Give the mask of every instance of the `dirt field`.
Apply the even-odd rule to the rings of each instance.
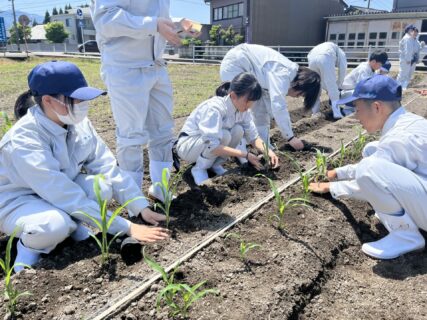
[[[209,296],[195,305],[190,313],[190,319],[426,319],[427,256],[425,252],[409,254],[393,261],[381,262],[367,258],[360,251],[361,243],[377,239],[386,234],[369,205],[354,201],[336,201],[329,197],[313,197],[311,208],[301,207],[291,209],[286,215],[286,232],[279,232],[270,219],[276,208],[275,202],[269,202],[248,219],[230,230],[239,234],[247,241],[260,244],[262,248],[249,252],[249,263],[245,264],[238,257],[238,241],[221,237],[180,266],[178,280],[192,284],[207,279],[206,287],[220,290],[219,296]],[[32,296],[24,298],[19,305],[22,319],[82,319],[91,318],[152,276],[152,271],[142,261],[126,266],[118,253],[119,243],[114,243],[111,263],[108,270],[100,270],[98,249],[92,239],[77,244],[68,239],[52,253],[44,257],[37,267],[15,276],[15,282],[20,289],[30,291]],[[194,188],[187,172],[179,186],[178,195],[172,206],[174,216],[178,219],[170,225],[173,232],[170,240],[147,247],[147,252],[165,267],[196,245],[232,221],[240,214],[270,192],[268,182],[264,178],[255,176],[255,170],[229,163],[229,175],[213,178],[210,187]],[[311,146],[329,152],[338,149],[342,140],[347,141],[356,136],[358,129],[357,122],[351,117],[333,123],[328,116],[323,119],[311,119],[300,111],[301,101],[289,98],[289,106],[296,133]],[[164,286],[161,282],[155,284],[137,300],[112,318],[117,319],[169,319],[166,307],[157,311],[155,307],[156,294]],[[99,114],[91,119],[107,144],[114,149],[114,135],[111,116]],[[281,170],[267,173],[279,185],[298,174],[287,157],[280,156]],[[427,98],[419,98],[412,89],[405,93],[404,103],[411,102],[407,108],[426,117]],[[307,169],[313,165],[315,150],[309,147],[306,151],[290,153]],[[281,151],[290,151],[275,129],[273,137]],[[284,192],[286,196],[299,195],[299,186],[294,186]],[[420,78],[416,87],[426,87],[427,79]],[[0,251],[3,256],[5,241],[4,237],[0,243]],[[182,126],[183,118],[178,118],[177,129]],[[2,307],[0,317],[6,316]],[[148,186],[149,177],[146,173],[145,178]]]

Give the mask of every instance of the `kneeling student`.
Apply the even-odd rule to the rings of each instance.
[[[16,263],[32,265],[38,261],[41,253],[48,253],[69,236],[78,241],[89,237],[89,230],[80,223],[81,219],[92,226],[92,221],[82,215],[75,215],[79,209],[100,220],[100,211],[93,188],[94,175],[103,174],[107,183],[102,183],[103,200],[113,198],[122,204],[131,198],[140,197],[127,206],[132,215],[141,215],[144,220],[155,225],[166,217],[150,210],[141,190],[129,175],[120,170],[112,153],[98,135],[87,117],[89,109],[89,101],[105,93],[101,90],[89,87],[81,71],[72,63],[61,61],[53,61],[41,64],[35,67],[28,76],[29,90],[19,97],[15,105],[15,115],[18,121],[4,136],[0,142],[0,232],[10,235],[19,226]],[[108,231],[113,234],[121,232],[141,241],[152,242],[167,238],[166,230],[162,228],[153,228],[133,223],[117,215]],[[22,270],[23,266],[15,266],[15,272]]]
[[[181,131],[177,144],[177,153],[180,158],[190,163],[196,163],[191,171],[196,184],[201,186],[208,178],[207,169],[211,169],[216,175],[223,175],[226,171],[222,166],[229,156],[245,158],[258,169],[263,168],[257,155],[236,149],[243,136],[259,151],[263,151],[263,142],[259,136],[251,115],[249,111],[253,104],[262,97],[262,89],[254,76],[249,73],[240,73],[230,82],[224,82],[216,91],[216,96],[200,104],[187,119]],[[269,149],[269,154],[273,167],[277,167],[279,163],[278,158],[273,151]]]

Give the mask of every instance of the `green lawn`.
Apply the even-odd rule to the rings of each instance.
[[[173,83],[174,93],[174,117],[179,117],[187,115],[201,102],[214,94],[214,90],[220,84],[219,75],[219,66],[193,65],[186,65],[170,64],[168,68]],[[49,58],[31,58],[30,60],[23,62],[0,58],[0,111],[5,111],[12,119],[13,111],[13,106],[17,97],[23,92],[28,89],[27,82],[27,76],[32,68],[39,63],[50,60]],[[91,60],[66,58],[70,61],[78,65],[83,72],[90,85],[95,87],[106,88],[99,75],[100,63],[98,60]],[[108,97],[94,100],[91,115],[95,114],[101,111],[110,113],[110,109]]]

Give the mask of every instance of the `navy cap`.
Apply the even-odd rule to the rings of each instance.
[[[385,75],[375,75],[359,82],[356,87],[352,95],[352,96],[339,100],[336,104],[345,104],[349,106],[353,106],[353,101],[360,99],[364,99],[384,101],[400,101],[402,97],[402,89],[400,85],[393,79]]]
[[[95,88],[89,87],[82,73],[77,66],[69,62],[63,61],[52,61],[40,64],[33,68],[28,77],[28,84],[33,96],[52,95],[61,94],[67,97],[82,100],[91,100],[101,95],[106,95],[105,91]]]
[[[414,30],[417,29],[415,25],[411,24],[406,26],[404,31],[406,32],[404,33],[408,33],[410,30]]]
[[[388,72],[389,72],[391,68],[391,64],[390,61],[387,60],[382,66],[380,69],[383,71]]]

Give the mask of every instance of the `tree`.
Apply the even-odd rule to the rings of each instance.
[[[50,21],[50,15],[47,9],[45,15],[43,22],[43,24],[48,24]]]
[[[68,9],[72,9],[72,7],[70,3],[68,6]]]
[[[27,26],[25,28],[19,23],[17,23],[18,34],[19,40],[20,43],[24,43],[24,33],[25,31],[26,40],[31,39],[31,27]],[[15,28],[16,27],[12,26],[9,31],[10,33],[10,39],[11,43],[16,43],[16,33]]]
[[[46,38],[50,41],[54,43],[62,43],[68,36],[69,35],[65,30],[64,26],[62,22],[52,22],[50,23],[49,23],[44,27],[46,31]]]
[[[59,10],[59,14],[63,14],[64,13],[61,7]]]
[[[52,15],[58,15],[58,12],[55,6],[52,11]]]
[[[209,33],[210,41],[213,42],[214,45],[218,45],[219,43],[219,32],[221,28],[221,25],[213,25],[210,30]]]
[[[32,25],[34,27],[38,25],[38,23],[34,18]]]
[[[221,29],[219,32],[219,33],[224,45],[236,45],[241,43],[244,41],[244,37],[235,31],[232,25],[231,25],[227,28],[229,29]]]

